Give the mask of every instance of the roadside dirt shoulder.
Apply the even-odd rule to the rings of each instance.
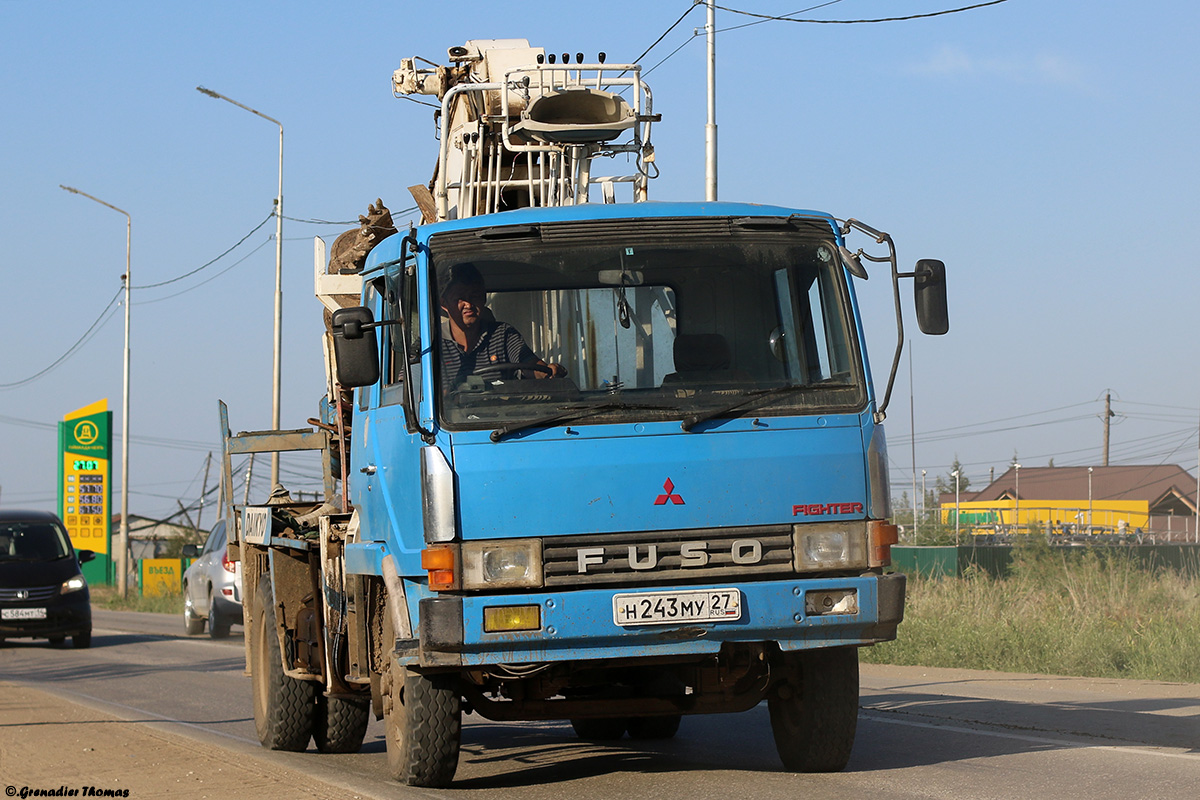
[[[27,686],[0,681],[0,782],[5,786],[5,797],[65,796],[150,798],[167,796],[183,799],[254,797],[266,800],[356,800],[363,797],[269,762],[157,729],[154,719],[120,719]]]

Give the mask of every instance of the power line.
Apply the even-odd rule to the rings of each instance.
[[[774,21],[815,24],[865,24],[906,21],[936,17],[963,12],[996,5],[1006,2],[1008,0],[988,0],[990,1],[962,7],[935,12],[896,17],[869,19],[837,20],[797,19],[791,16],[775,16],[746,11],[717,5],[716,8],[727,12],[760,19],[764,21]]]
[[[186,273],[170,279],[156,283],[139,286],[133,286],[129,288],[141,290],[160,287],[177,282],[197,273],[210,266],[231,252],[243,243],[275,216],[274,210],[265,219],[233,245],[219,255],[202,265]]]
[[[70,346],[59,358],[38,372],[24,379],[10,383],[0,384],[0,390],[5,390],[17,388],[30,384],[62,364],[97,333],[111,317],[117,306],[117,301],[125,289],[121,288],[113,297],[94,321],[75,343]]]

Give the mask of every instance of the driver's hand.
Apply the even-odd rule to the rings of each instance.
[[[567,369],[560,364],[554,363],[549,363],[545,365],[551,370],[550,374],[538,373],[538,377],[547,378],[566,378],[568,373]]]

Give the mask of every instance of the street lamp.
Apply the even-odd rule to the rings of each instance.
[[[959,543],[959,537],[960,515],[959,507],[960,503],[960,470],[954,470],[951,474],[955,479],[955,493],[956,497],[955,504],[955,542],[957,547]]]
[[[127,212],[111,204],[75,188],[59,184],[61,189],[86,197],[127,217],[127,248],[125,273],[122,277],[125,292],[124,327],[122,423],[121,512],[121,520],[118,538],[118,591],[123,599],[127,594],[128,558],[128,514],[130,399],[130,299],[131,279],[130,274],[131,218]]]
[[[208,96],[228,102],[279,126],[279,148],[278,193],[275,201],[276,229],[276,260],[274,310],[274,324],[272,410],[272,428],[278,430],[280,426],[282,322],[282,240],[283,128],[281,122],[243,104],[221,94],[197,85],[196,90]],[[279,483],[279,453],[272,453],[271,487]]]
[[[1014,501],[1014,532],[1019,526],[1019,471],[1021,467],[1020,463],[1014,463],[1013,466],[1015,470],[1015,487],[1014,492],[1015,496]]]

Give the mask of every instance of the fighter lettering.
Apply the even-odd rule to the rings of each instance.
[[[862,513],[864,507],[862,503],[854,502],[850,503],[806,504],[793,505],[792,510],[793,516],[803,515],[808,516],[835,515],[845,515]]]

